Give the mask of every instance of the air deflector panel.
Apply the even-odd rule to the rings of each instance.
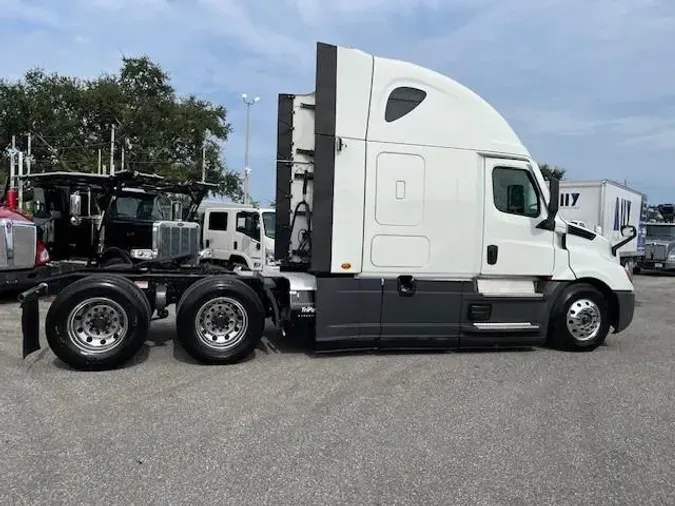
[[[315,155],[314,164],[314,192],[312,205],[312,236],[311,271],[318,273],[330,273],[331,266],[335,161],[336,129],[337,67],[338,50],[336,46],[318,42],[316,57]]]

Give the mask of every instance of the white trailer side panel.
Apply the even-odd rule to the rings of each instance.
[[[613,181],[606,180],[602,181],[561,181],[560,213],[562,217],[568,220],[582,221],[590,229],[600,233],[614,245],[624,239],[621,235],[621,227],[631,225],[640,230],[641,218],[644,195],[638,192]],[[639,237],[637,237],[619,249],[620,256],[639,256],[643,254],[644,246],[638,243]]]
[[[633,225],[638,231],[640,227],[642,201],[643,195],[620,185],[610,182],[606,182],[605,186],[603,235],[609,238],[612,244],[620,242],[623,238],[621,234],[621,226]],[[638,239],[637,237],[619,249],[620,256],[636,256],[640,254],[638,247]]]
[[[596,230],[596,226],[600,225],[602,220],[601,211],[601,193],[602,185],[598,183],[581,182],[577,183],[573,182],[561,181],[560,186],[560,196],[559,213],[565,219],[569,221],[582,221],[589,230]]]

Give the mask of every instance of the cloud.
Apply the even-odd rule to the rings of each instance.
[[[313,0],[43,0],[4,0],[0,8],[0,76],[16,79],[33,66],[87,77],[118,68],[122,54],[148,54],[170,72],[180,93],[194,92],[227,106],[235,130],[224,153],[233,168],[243,166],[244,109],[239,95],[243,92],[263,97],[253,110],[252,189],[257,198],[273,199],[276,146],[276,99],[279,92],[307,92],[313,89],[314,49],[317,40],[349,46],[425,65],[447,74],[474,89],[502,112],[538,159],[567,167],[572,177],[610,177],[637,181],[644,187],[655,187],[653,199],[667,199],[675,184],[663,179],[675,148],[675,90],[672,85],[675,69],[671,64],[675,37],[675,4],[668,0],[342,0],[330,2]]]

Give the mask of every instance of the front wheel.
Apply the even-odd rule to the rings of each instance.
[[[596,288],[588,284],[572,285],[565,290],[554,307],[549,333],[549,342],[553,347],[570,351],[592,351],[604,342],[609,332],[610,323],[608,302],[603,294]]]

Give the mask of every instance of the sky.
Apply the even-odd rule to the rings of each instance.
[[[223,153],[230,169],[243,170],[246,111],[240,94],[262,97],[251,110],[251,195],[264,204],[275,197],[276,111],[278,93],[310,93],[314,88],[315,45],[317,41],[362,49],[377,55],[414,62],[448,75],[477,92],[503,114],[537,161],[567,168],[567,179],[615,179],[646,193],[650,203],[675,202],[675,4],[670,0],[331,0],[0,0],[0,77],[17,79],[32,67],[88,78],[119,69],[122,56],[148,55],[168,71],[179,94],[193,93],[226,106],[234,130]]]

